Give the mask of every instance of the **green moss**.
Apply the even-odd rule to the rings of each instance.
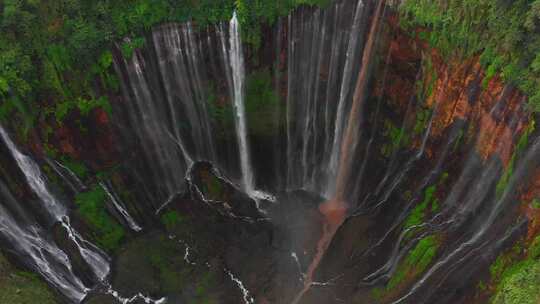
[[[521,241],[516,243],[510,250],[499,255],[490,267],[491,284],[495,287],[491,303],[498,304],[536,304],[540,299],[540,289],[537,288],[540,283],[540,236],[537,236],[532,242],[525,244]]]
[[[487,290],[487,286],[486,285],[483,281],[479,281],[477,285],[477,290],[482,291],[483,291]]]
[[[421,109],[417,111],[416,116],[415,125],[413,129],[414,134],[419,135],[423,134],[429,122],[431,115],[431,109]]]
[[[232,105],[230,102],[219,102],[214,83],[210,83],[207,88],[208,96],[207,103],[209,115],[213,122],[217,125],[216,130],[216,135],[222,139],[226,139],[230,136],[234,134],[230,131],[234,129],[234,115]]]
[[[424,193],[424,197],[422,202],[416,206],[406,220],[404,226],[406,229],[415,226],[422,224],[424,222],[426,213],[428,211],[433,212],[437,212],[439,208],[439,204],[438,200],[434,195],[436,191],[436,184],[425,189]]]
[[[394,125],[390,120],[385,120],[383,128],[383,135],[389,141],[383,145],[381,149],[381,154],[388,158],[391,154],[393,152],[400,148],[408,146],[410,142],[410,139],[407,134],[405,128],[399,128]]]
[[[492,281],[496,283],[500,282],[504,272],[522,256],[522,244],[518,242],[510,249],[505,252],[499,255],[495,261],[491,264],[489,270]]]
[[[399,7],[401,14],[401,25],[413,33],[418,26],[424,27],[428,30],[418,35],[439,51],[446,59],[453,58],[461,59],[480,55],[480,61],[486,72],[486,76],[483,82],[484,86],[496,75],[500,75],[505,82],[516,85],[530,97],[528,101],[530,109],[536,111],[540,110],[540,55],[540,45],[538,44],[540,23],[540,1],[536,0],[496,1],[488,0],[406,0]]]
[[[391,291],[399,285],[404,282],[407,277],[413,277],[425,271],[437,254],[439,243],[436,237],[432,235],[421,239],[400,264],[386,287],[386,292]]]
[[[62,102],[57,103],[53,113],[56,120],[59,124],[62,124],[64,120],[71,111],[78,109],[81,115],[86,116],[95,108],[102,108],[108,115],[112,115],[112,108],[106,96],[102,96],[96,99],[91,98],[89,99],[79,97],[74,100],[66,100]]]
[[[79,178],[84,179],[88,176],[89,172],[87,167],[83,164],[85,163],[75,161],[67,157],[63,157],[62,160],[62,164],[70,170],[79,177]]]
[[[55,299],[54,295],[44,282],[39,279],[38,276],[33,274],[16,270],[5,258],[4,256],[0,255],[0,303],[13,304],[34,304],[38,302],[41,304],[53,304],[58,303]]]
[[[437,252],[438,246],[437,239],[433,236],[429,236],[422,239],[417,245],[410,253],[406,260],[407,264],[415,268],[415,270],[419,272],[423,272],[431,262],[435,256]]]
[[[203,181],[202,189],[204,194],[208,199],[215,200],[225,200],[224,196],[226,195],[226,190],[221,181],[214,175],[210,172],[208,172],[207,179],[206,177]]]
[[[174,303],[191,303],[195,304],[206,303],[221,303],[220,298],[223,285],[221,279],[223,272],[223,267],[213,267],[209,268],[202,262],[211,261],[210,256],[204,254],[197,245],[197,241],[190,242],[189,256],[185,260],[186,247],[179,239],[185,240],[180,237],[172,239],[166,234],[152,232],[126,244],[125,249],[120,250],[117,262],[120,267],[113,283],[120,288],[126,286],[133,289],[144,290],[152,294],[166,294],[171,299],[176,299]],[[204,244],[206,239],[198,237]]]
[[[517,159],[524,151],[528,144],[529,137],[535,129],[535,121],[532,119],[527,129],[523,133],[520,137],[514,149],[514,152],[508,165],[504,171],[496,186],[496,195],[500,198],[504,192],[513,174],[514,169]]]
[[[532,259],[528,259],[513,266],[505,270],[502,274],[501,281],[493,298],[492,303],[495,304],[537,304],[540,300],[540,278],[540,260]]]
[[[159,279],[159,282],[161,282],[163,291],[168,292],[174,292],[180,290],[189,283],[190,273],[191,269],[189,267],[185,267],[185,262],[183,259],[184,255],[179,245],[163,239],[162,242],[156,247],[149,250],[148,257],[151,264],[157,271]]]
[[[417,90],[416,89],[417,98],[420,104],[425,104],[426,99],[432,96],[438,77],[437,71],[434,67],[432,62],[431,57],[427,56],[422,59],[422,67],[424,79],[416,82],[416,86]],[[426,39],[429,34],[425,32],[420,32],[420,39]]]
[[[381,299],[385,296],[386,292],[385,288],[377,287],[370,291],[370,295],[372,299],[376,300],[377,302],[381,301]]]
[[[269,137],[274,135],[282,121],[279,117],[280,106],[279,99],[272,82],[272,77],[269,70],[263,69],[249,74],[246,79],[246,85],[245,108],[250,132],[257,136]]]
[[[281,110],[278,96],[275,90],[272,80],[272,75],[268,69],[259,69],[246,76],[245,109],[249,127],[249,132],[256,136],[263,137],[272,137],[284,121],[279,115]],[[234,117],[232,101],[224,102],[216,97],[215,84],[210,84],[208,88],[208,107],[211,119],[218,125],[218,136],[225,138],[229,135],[227,130],[234,129]]]
[[[531,202],[531,206],[535,209],[540,209],[540,200],[537,198],[536,198]]]
[[[130,59],[133,55],[134,51],[143,47],[145,43],[145,38],[143,37],[137,37],[137,38],[126,40],[122,43],[120,47],[122,54],[126,59]]]
[[[205,272],[199,280],[197,284],[196,291],[196,295],[197,299],[192,300],[192,304],[213,304],[217,303],[214,298],[208,296],[209,291],[212,286],[216,284],[216,281],[213,272]]]
[[[162,224],[169,230],[172,230],[181,224],[185,222],[185,218],[180,215],[177,211],[170,211],[163,214],[162,213],[161,220]]]
[[[110,251],[114,251],[119,247],[120,243],[124,236],[125,232],[121,225],[119,224],[106,212],[105,205],[107,199],[107,195],[103,189],[99,186],[95,186],[88,191],[77,194],[75,201],[78,207],[78,212],[91,227],[97,243],[103,248]]]
[[[528,249],[528,257],[533,259],[537,259],[540,258],[540,235],[533,240],[529,248]]]

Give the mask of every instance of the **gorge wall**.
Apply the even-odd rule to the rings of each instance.
[[[160,24],[146,31],[141,44],[126,53],[123,44],[138,44],[129,38],[114,44],[107,69],[119,78],[117,91],[96,85],[110,101],[111,108],[97,106],[85,114],[81,109],[68,109],[62,122],[53,115],[43,120],[23,138],[15,120],[4,125],[12,132],[3,132],[0,158],[2,211],[1,249],[13,263],[38,274],[52,286],[60,301],[71,303],[460,303],[515,303],[538,296],[533,278],[540,272],[539,142],[527,95],[498,75],[489,74],[478,56],[449,56],[424,39],[430,28],[404,26],[397,5],[383,1],[336,0],[325,7],[301,6],[271,23],[262,23],[260,46],[241,42],[241,18],[232,13],[230,21],[201,27],[194,22]],[[338,216],[327,202],[336,199],[346,202]],[[63,210],[56,212],[47,204],[48,200]],[[338,178],[346,165],[346,178]]]

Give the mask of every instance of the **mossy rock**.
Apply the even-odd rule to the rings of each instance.
[[[53,293],[48,287],[37,275],[30,273],[17,270],[10,264],[4,256],[0,254],[0,303],[19,304],[34,304],[39,302],[41,304],[54,304],[59,303]]]
[[[169,303],[237,303],[239,294],[234,284],[224,273],[224,266],[219,259],[212,258],[202,255],[199,251],[192,249],[186,258],[186,247],[179,239],[171,238],[165,234],[155,231],[141,236],[129,242],[119,250],[113,278],[113,286],[123,297],[129,297],[140,292],[154,298],[167,297]],[[219,301],[223,299],[229,299],[224,302]],[[101,303],[96,301],[91,303]]]
[[[498,287],[492,303],[495,304],[537,304],[540,300],[540,289],[537,287],[540,286],[540,260],[531,259],[517,264],[506,270],[503,274],[501,282]]]
[[[107,295],[99,295],[91,297],[86,301],[85,300],[84,304],[120,304],[113,296]]]

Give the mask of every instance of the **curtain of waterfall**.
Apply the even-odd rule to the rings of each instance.
[[[288,68],[286,76],[288,80],[286,113],[287,117],[286,190],[303,189],[329,197],[333,195],[342,136],[342,129],[346,122],[346,114],[351,105],[353,90],[358,74],[364,42],[364,35],[368,13],[365,9],[363,1],[337,1],[327,9],[299,10],[290,15],[285,26],[288,28],[287,63]]]

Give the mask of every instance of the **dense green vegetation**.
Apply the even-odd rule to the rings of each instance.
[[[114,43],[118,43],[124,56],[129,57],[135,48],[143,46],[145,34],[155,25],[166,22],[180,22],[192,20],[196,26],[203,28],[209,24],[229,20],[236,9],[242,27],[244,41],[254,47],[260,45],[262,24],[271,24],[280,16],[284,15],[298,5],[325,5],[331,0],[282,0],[276,1],[254,0],[188,0],[170,1],[166,0],[88,1],[73,0],[69,1],[7,0],[0,3],[0,119],[17,118],[22,131],[28,132],[38,120],[45,120],[51,116],[59,122],[71,111],[79,111],[83,116],[96,107],[102,107],[110,111],[108,95],[118,89],[118,82],[112,68],[113,61],[111,51]]]
[[[34,304],[38,298],[40,303],[45,304],[52,304],[57,303],[53,294],[48,288],[46,284],[39,279],[37,275],[16,270],[6,259],[3,255],[0,254],[0,303],[19,304]]]
[[[272,82],[270,71],[266,70],[258,70],[247,76],[246,85],[245,108],[248,120],[248,124],[251,132],[258,136],[270,136],[274,135],[280,123],[279,116],[280,106],[279,99]]]
[[[460,58],[467,58],[473,56],[480,56],[480,61],[486,72],[486,81],[499,73],[506,82],[516,85],[529,96],[530,109],[534,111],[540,111],[540,0],[518,0],[514,1],[498,0],[407,0],[400,6],[402,26],[413,31],[419,26],[425,27],[429,30],[418,34],[446,57],[456,56]]]
[[[438,242],[436,236],[429,236],[420,240],[416,246],[411,250],[405,259],[400,265],[387,286],[387,290],[391,290],[403,281],[407,275],[414,275],[422,273],[429,265],[437,253],[438,247]]]
[[[88,169],[83,163],[79,162],[77,162],[66,157],[65,156],[62,160],[62,164],[74,173],[78,177],[82,179],[85,179],[88,175],[89,174]]]
[[[404,259],[400,263],[395,273],[387,284],[385,288],[375,288],[372,292],[372,296],[377,299],[381,299],[401,285],[405,283],[409,279],[413,278],[426,270],[426,269],[431,263],[437,254],[440,242],[436,236],[432,235],[423,238],[412,248]]]
[[[535,129],[535,120],[532,118],[530,124],[520,137],[515,147],[511,158],[509,163],[505,169],[503,173],[496,186],[496,194],[499,199],[503,194],[506,189],[509,182],[513,174],[514,168],[516,164],[517,159],[521,156],[527,146],[529,142],[529,137]]]
[[[223,303],[222,295],[219,291],[223,278],[222,268],[209,268],[199,260],[201,253],[191,246],[186,257],[186,246],[177,239],[171,239],[168,235],[154,232],[128,242],[119,253],[117,261],[119,270],[114,280],[115,287],[142,290],[152,294],[167,294],[170,299],[175,299],[176,303],[199,304],[204,303],[209,304]]]
[[[405,228],[411,228],[419,225],[423,223],[425,219],[426,213],[428,211],[434,213],[438,211],[439,207],[439,202],[435,195],[436,189],[437,191],[436,184],[425,189],[424,198],[421,203],[414,208],[411,213],[407,218],[405,222]]]
[[[78,194],[75,199],[79,212],[84,219],[91,227],[96,241],[101,248],[112,251],[118,248],[122,239],[124,236],[124,231],[121,225],[114,220],[106,211],[105,204],[107,199],[107,195],[102,187],[96,186],[86,192],[83,192]]]
[[[400,148],[409,146],[411,140],[407,133],[405,128],[395,126],[391,120],[385,120],[383,126],[383,135],[388,141],[384,143],[381,147],[381,154],[386,157],[390,157],[394,151],[398,150]]]
[[[540,289],[537,288],[540,283],[540,237],[538,237],[528,246],[522,246],[521,243],[516,244],[509,252],[501,254],[491,266],[490,271],[492,283],[497,288],[492,299],[492,303],[497,304],[536,304],[540,299]],[[522,259],[523,254],[526,256]]]
[[[169,211],[161,215],[161,221],[164,226],[169,230],[172,230],[185,221],[185,220],[177,211],[173,210],[174,211]]]

